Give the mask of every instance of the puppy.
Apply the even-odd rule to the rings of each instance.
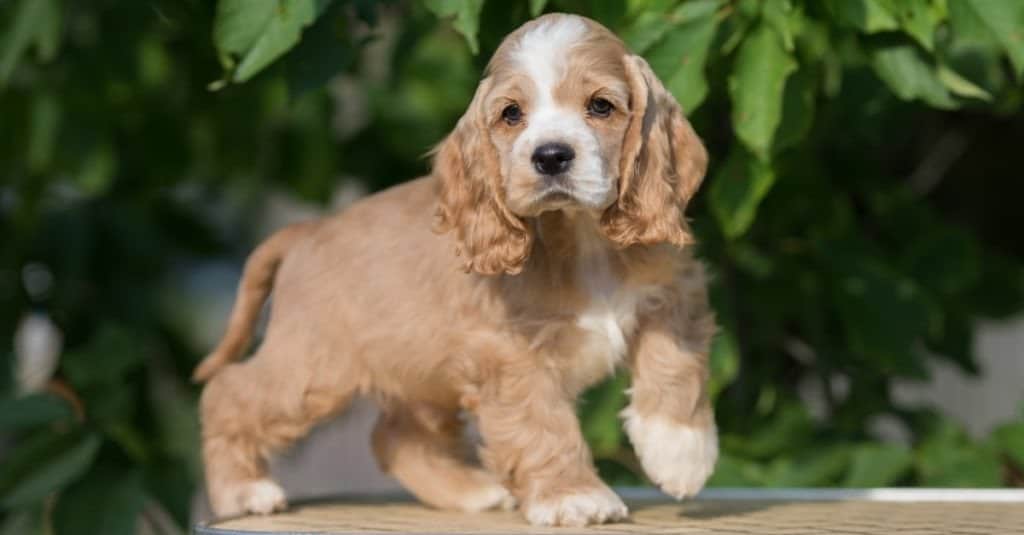
[[[432,174],[377,194],[328,219],[286,227],[257,248],[247,262],[226,336],[195,372],[197,380],[210,380],[202,395],[203,453],[212,506],[217,514],[268,513],[285,507],[283,491],[267,477],[266,458],[305,434],[316,423],[342,410],[354,395],[371,395],[383,411],[371,438],[379,464],[422,501],[440,508],[477,511],[516,501],[531,524],[579,526],[626,519],[627,507],[597,476],[574,409],[579,393],[624,366],[631,372],[631,403],[622,413],[625,429],[649,478],[676,499],[696,494],[712,471],[718,454],[716,431],[707,388],[709,343],[715,327],[706,294],[704,267],[689,252],[693,241],[683,210],[705,175],[707,153],[677,104],[645,63],[602,25],[580,16],[553,14],[530,21],[505,39],[494,55],[465,115],[435,151]],[[271,321],[259,350],[244,363],[231,363],[246,349],[259,309],[273,286]],[[462,411],[476,416],[482,440],[477,463],[462,442]]]

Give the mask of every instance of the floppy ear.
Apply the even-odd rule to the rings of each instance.
[[[483,100],[491,81],[486,77],[478,87],[472,103],[453,131],[437,148],[433,164],[433,174],[439,186],[436,231],[441,233],[453,231],[457,244],[456,254],[464,258],[464,270],[486,275],[505,273],[514,274],[521,271],[532,247],[532,233],[524,221],[510,212],[505,204],[503,183],[497,152],[489,136],[488,122],[483,112]]]
[[[686,205],[701,183],[707,168],[708,157],[706,149],[682,113],[680,106],[658,79],[644,59],[628,53],[623,59],[631,94],[631,118],[624,141],[620,163],[620,191],[618,201],[603,214],[602,223],[606,235],[621,246],[667,242],[679,246],[694,242],[684,215]]]

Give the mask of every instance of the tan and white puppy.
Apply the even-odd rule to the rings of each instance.
[[[650,480],[677,499],[696,494],[712,471],[717,457],[716,430],[707,389],[709,344],[715,327],[706,294],[704,268],[690,254],[691,236],[683,212],[706,172],[707,153],[676,103],[645,62],[600,24],[579,16],[553,14],[531,21],[506,38],[494,55],[465,115],[436,151],[432,174],[370,197],[333,217],[285,228],[258,247],[248,261],[225,339],[196,371],[196,378],[209,381],[202,396],[203,450],[209,491],[216,514],[269,513],[285,506],[285,495],[267,476],[266,459],[361,394],[375,397],[384,412],[371,438],[379,463],[422,501],[441,508],[477,511],[516,501],[534,525],[583,525],[625,519],[628,508],[597,476],[574,410],[578,394],[622,366],[631,370],[631,403],[623,413],[625,428]],[[273,286],[270,327],[254,356],[243,363],[229,363],[245,352],[259,309]],[[476,463],[462,438],[461,411],[476,416],[483,442]]]

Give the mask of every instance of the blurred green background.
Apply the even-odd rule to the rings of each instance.
[[[902,403],[891,394],[896,381],[927,381],[935,363],[953,364],[963,375],[985,374],[975,353],[978,324],[1016,316],[1024,307],[1024,144],[1024,2],[1013,0],[332,0],[0,0],[0,329],[4,359],[0,379],[0,533],[179,533],[188,525],[190,497],[200,474],[195,404],[198,390],[187,377],[223,326],[239,265],[253,245],[274,228],[427,172],[423,154],[449,130],[467,105],[486,60],[504,35],[540,11],[570,11],[601,20],[645,56],[685,109],[713,155],[708,178],[690,212],[713,277],[713,299],[722,327],[713,350],[713,385],[723,450],[713,486],[1024,486],[1024,412],[979,437],[928,404]],[[602,473],[614,484],[645,483],[615,417],[625,402],[623,376],[589,393],[580,407]],[[876,432],[879,418],[901,429],[901,441]]]

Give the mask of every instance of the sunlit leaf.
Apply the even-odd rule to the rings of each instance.
[[[775,133],[782,117],[783,98],[786,79],[797,67],[796,61],[786,52],[778,35],[768,26],[762,23],[757,26],[744,40],[738,52],[735,65],[729,80],[729,92],[733,104],[732,121],[737,137],[756,155],[763,160],[768,158]]]
[[[722,0],[693,0],[683,3],[674,9],[669,10],[667,5],[661,9],[648,9],[639,14],[635,21],[621,32],[621,37],[633,52],[641,54],[646,54],[649,48],[666,36],[672,29],[682,25],[688,25],[713,16],[722,4]]]
[[[899,23],[891,11],[888,0],[825,0],[825,4],[830,12],[839,22],[868,33],[873,33],[899,29]]]
[[[939,65],[937,72],[937,76],[948,89],[953,93],[959,96],[969,98],[973,98],[985,101],[992,101],[992,96],[989,92],[965,78],[950,68],[944,65]]]
[[[919,99],[935,107],[942,109],[954,109],[958,104],[954,101],[932,65],[924,58],[913,44],[895,42],[874,46],[871,51],[871,62],[875,72],[892,90],[900,99],[911,100]]]
[[[530,12],[531,16],[535,17],[540,15],[543,11],[546,5],[548,0],[529,0]]]
[[[453,26],[466,40],[472,53],[475,54],[479,52],[479,47],[477,35],[479,30],[479,19],[483,6],[484,0],[425,0],[426,5],[436,16],[445,18],[454,17]]]
[[[708,92],[708,87],[704,70],[709,50],[717,24],[712,11],[702,17],[693,19],[681,24],[670,30],[664,38],[648,50],[645,55],[652,68],[668,89],[676,98],[686,113],[691,113],[702,103]]]
[[[233,67],[231,79],[235,82],[245,82],[297,44],[304,29],[314,22],[332,0],[266,0],[255,2],[247,0],[220,0],[217,5],[217,11],[214,23],[214,41],[227,67]]]
[[[973,35],[986,31],[995,37],[1004,48],[1019,78],[1024,76],[1024,2],[1009,0],[948,0],[950,17],[954,27],[959,31],[968,32]]]
[[[794,47],[794,43],[795,35],[799,33],[800,17],[799,9],[795,8],[791,0],[764,0],[762,7],[763,16],[770,26],[778,33],[782,40],[784,46],[787,51],[792,52]]]
[[[939,14],[930,1],[912,0],[887,0],[891,5],[891,10],[905,32],[916,40],[921,46],[930,52],[934,47],[934,35],[937,27],[940,22]]]

